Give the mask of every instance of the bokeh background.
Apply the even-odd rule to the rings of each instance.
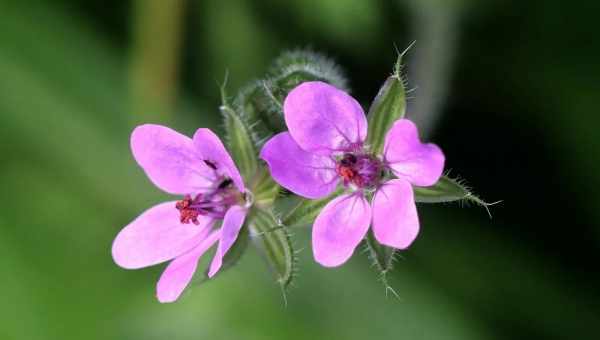
[[[291,0],[121,1],[4,1],[0,5],[0,339],[598,339],[600,319],[599,261],[600,229],[600,117],[600,45],[598,23],[599,1],[418,0],[394,1]],[[390,280],[401,299],[389,298],[365,256],[358,251],[347,265],[330,271],[313,263],[307,230],[295,230],[295,242],[300,251],[300,274],[289,293],[287,306],[260,257],[251,248],[238,266],[215,280],[188,290],[177,304],[161,305],[154,299],[154,286],[162,267],[126,272],[111,261],[110,245],[117,232],[143,209],[167,197],[152,186],[130,156],[128,137],[133,125],[143,122],[163,123],[190,134],[201,125],[220,131],[218,84],[228,69],[230,94],[252,79],[262,77],[272,59],[285,50],[308,46],[333,58],[346,70],[354,96],[367,105],[391,70],[395,57],[394,43],[400,50],[416,39],[405,71],[411,88],[410,114],[430,140],[442,145],[452,172],[465,178],[485,200],[504,200],[492,209],[492,221],[483,209],[452,204],[419,206],[423,231],[413,247],[403,253]]]

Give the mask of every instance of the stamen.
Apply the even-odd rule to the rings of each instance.
[[[376,186],[383,175],[381,162],[377,158],[367,154],[362,154],[346,153],[338,162],[336,166],[336,171],[343,180],[345,186],[352,184],[360,188],[367,188]]]
[[[352,182],[355,176],[355,173],[351,166],[340,164],[338,164],[336,168],[337,173],[342,177],[345,185],[346,185],[350,182]]]
[[[234,182],[230,179],[228,178],[224,180],[219,184],[218,189],[222,189],[226,188]]]
[[[199,216],[205,216],[218,219],[222,219],[230,206],[241,203],[240,200],[243,200],[243,195],[232,185],[233,181],[229,178],[221,178],[218,186],[210,191],[199,194],[194,197],[187,195],[181,200],[176,203],[176,208],[180,214],[180,222],[184,224],[193,223],[199,225]]]
[[[209,160],[204,160],[204,163],[208,166],[214,170],[218,169],[217,168],[215,163]]]
[[[199,211],[195,210],[191,206],[193,202],[190,195],[186,195],[183,200],[178,201],[176,204],[176,209],[180,211],[180,222],[184,224],[188,224],[191,222],[197,225],[199,224],[198,217],[200,215]]]
[[[357,161],[357,157],[353,154],[345,154],[343,158],[341,159],[340,163],[345,166],[353,166],[355,165]]]

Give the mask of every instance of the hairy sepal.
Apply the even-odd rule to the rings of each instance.
[[[321,199],[311,200],[300,198],[300,200],[283,219],[283,223],[287,226],[292,227],[300,227],[310,225],[312,225],[315,219],[327,203],[343,192],[343,189],[340,187],[333,193],[327,197]]]
[[[234,243],[231,247],[227,252],[223,259],[221,267],[217,273],[212,279],[208,277],[208,268],[202,273],[201,277],[197,277],[193,280],[195,284],[200,284],[206,281],[211,280],[238,264],[243,255],[246,251],[248,247],[250,236],[248,221],[246,221],[245,224],[240,231]]]
[[[303,50],[298,50],[284,53],[274,62],[265,78],[254,82],[244,88],[236,98],[234,107],[241,115],[247,126],[251,126],[251,135],[256,146],[260,147],[271,135],[287,130],[283,116],[283,102],[290,91],[303,82],[319,80],[333,85],[347,92],[347,82],[339,67],[329,59],[319,54]]]
[[[432,186],[428,187],[414,187],[414,193],[415,201],[419,203],[436,203],[455,202],[457,201],[462,202],[473,203],[486,209],[487,213],[491,217],[489,207],[502,201],[490,203],[486,202],[476,195],[469,186],[466,185],[464,180],[458,179],[453,179],[446,175],[445,175],[440,178],[438,182]]]
[[[227,138],[226,139],[229,150],[241,174],[244,179],[250,179],[256,173],[257,167],[257,156],[256,148],[250,134],[251,134],[250,129],[242,120],[240,116],[228,105],[225,102],[220,108],[223,118]]]
[[[403,54],[399,54],[394,73],[386,79],[372,103],[369,109],[367,117],[368,119],[368,128],[367,143],[371,148],[374,153],[378,154],[382,153],[386,133],[395,121],[404,117],[406,108],[406,92],[404,83],[400,73],[402,58]]]
[[[297,260],[296,260],[288,229],[276,218],[272,211],[264,209],[253,209],[250,225],[251,239],[266,260],[278,283],[283,289],[287,288],[293,279]]]
[[[389,283],[387,275],[393,268],[393,265],[396,259],[397,253],[396,249],[380,244],[375,237],[372,230],[369,230],[365,239],[366,251],[368,256],[371,261],[373,266],[379,273],[379,278],[386,290],[386,294],[390,291],[394,296],[399,297]]]
[[[273,206],[275,200],[279,195],[280,190],[280,186],[276,183],[270,175],[269,171],[262,166],[256,174],[254,179],[252,183],[252,192],[254,195],[254,205],[260,208],[267,208]]]

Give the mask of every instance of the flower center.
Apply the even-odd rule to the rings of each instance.
[[[175,207],[180,213],[180,222],[184,224],[199,224],[198,216],[206,216],[219,219],[222,219],[229,207],[244,199],[244,194],[241,194],[233,185],[233,181],[228,178],[224,178],[214,190],[207,192],[198,194],[193,197],[192,195],[187,195],[181,200],[177,202]]]
[[[359,188],[371,188],[376,186],[383,176],[383,166],[380,160],[371,155],[363,154],[345,153],[338,161],[336,165],[336,171],[343,180],[345,187],[351,184]]]

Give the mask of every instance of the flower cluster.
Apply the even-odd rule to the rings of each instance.
[[[290,216],[301,214],[312,227],[312,247],[314,259],[324,267],[338,267],[350,258],[359,244],[366,239],[369,249],[385,249],[387,254],[409,247],[418,235],[420,226],[415,202],[441,202],[477,198],[457,182],[443,175],[445,156],[437,145],[420,141],[416,124],[404,118],[405,94],[398,68],[384,84],[366,116],[360,104],[342,89],[331,84],[344,84],[334,68],[310,64],[324,61],[311,54],[282,58],[302,64],[284,68],[284,72],[258,87],[241,93],[234,106],[229,106],[223,89],[223,112],[227,136],[227,148],[210,129],[199,128],[192,139],[164,126],[148,124],[136,127],[131,136],[131,150],[136,161],[156,187],[177,198],[149,208],[121,230],[113,242],[112,257],[122,268],[137,269],[169,261],[157,284],[156,293],[159,302],[174,302],[195,277],[199,259],[212,248],[216,248],[204,276],[207,280],[232,265],[242,253],[248,240],[263,249],[276,274],[278,282],[285,288],[292,278],[294,259],[287,229],[294,225]],[[275,210],[275,202],[282,194],[281,186],[302,199],[290,214]],[[316,70],[324,71],[318,79],[304,79]],[[276,105],[264,104],[260,100],[273,100]],[[379,265],[384,274],[390,268]],[[261,116],[262,110],[268,110],[268,116]]]

